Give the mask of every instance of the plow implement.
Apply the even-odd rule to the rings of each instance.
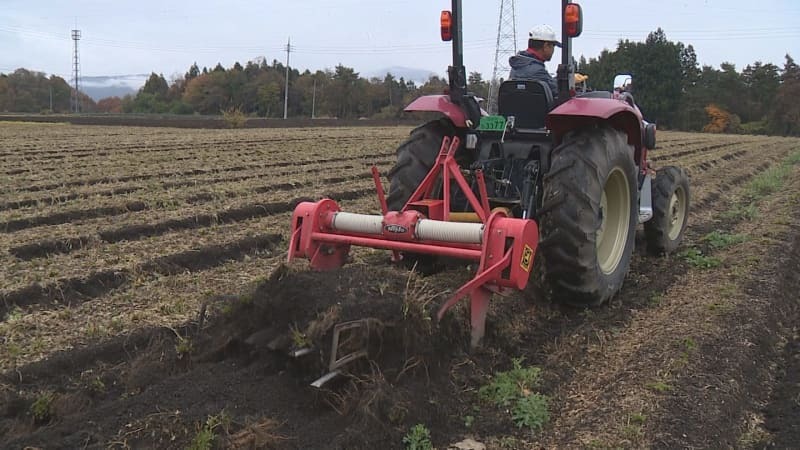
[[[333,199],[299,203],[294,212],[288,259],[307,258],[313,270],[331,270],[342,266],[346,261],[351,245],[391,250],[395,261],[401,260],[403,253],[436,255],[478,262],[478,268],[473,278],[457,290],[438,310],[437,318],[441,319],[445,313],[459,301],[466,298],[470,298],[471,344],[476,347],[484,335],[486,315],[491,294],[523,289],[528,282],[538,241],[538,229],[534,220],[509,217],[508,210],[500,209],[491,212],[482,172],[478,169],[473,172],[479,195],[475,194],[454,157],[460,139],[447,137],[443,141],[434,166],[400,211],[388,211],[383,188],[376,167],[373,172],[382,215],[372,215],[343,212]],[[464,213],[450,213],[451,183],[456,183],[474,211],[472,217],[477,223],[456,222],[451,219],[463,217]],[[433,195],[438,190],[442,195]]]

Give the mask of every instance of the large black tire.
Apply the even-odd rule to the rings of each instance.
[[[648,251],[654,255],[669,254],[678,248],[682,241],[688,217],[690,200],[690,192],[688,176],[683,169],[671,165],[658,170],[652,185],[652,195],[653,217],[644,224],[644,228]]]
[[[449,120],[442,118],[427,123],[412,130],[409,138],[400,145],[396,151],[397,162],[388,173],[390,184],[387,202],[389,210],[399,211],[410,197],[433,166],[445,136],[454,136],[455,128]]]
[[[544,277],[555,301],[583,307],[602,304],[614,296],[621,287],[629,268],[635,240],[635,230],[638,220],[638,203],[637,172],[633,157],[633,148],[628,144],[626,135],[605,125],[568,133],[561,144],[552,151],[550,171],[544,177],[543,204],[540,216],[541,251],[544,258]]]
[[[396,151],[397,162],[388,173],[390,184],[387,200],[388,210],[399,212],[432,168],[435,162],[445,136],[452,136],[456,133],[456,129],[448,119],[442,118],[427,123],[412,130],[409,138],[400,145]],[[411,253],[403,253],[403,261],[407,268],[412,268],[424,275],[435,273],[440,269],[439,259],[432,255],[427,255]]]

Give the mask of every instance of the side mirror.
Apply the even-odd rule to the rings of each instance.
[[[619,74],[614,77],[613,85],[614,91],[627,91],[629,92],[632,87],[632,78],[633,78],[631,74]]]
[[[644,131],[644,141],[643,143],[645,148],[650,149],[654,149],[656,144],[656,124],[644,122],[646,123]]]

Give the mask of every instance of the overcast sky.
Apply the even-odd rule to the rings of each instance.
[[[71,28],[81,29],[80,48],[81,74],[88,76],[148,73],[183,74],[193,62],[212,68],[218,61],[228,68],[236,61],[244,63],[259,56],[285,61],[286,39],[290,37],[293,48],[290,65],[301,70],[331,68],[340,63],[365,73],[392,66],[418,68],[444,74],[450,59],[450,46],[439,39],[438,23],[440,10],[450,8],[450,0],[333,0],[254,1],[236,0],[214,1],[158,0],[0,0],[0,73],[23,67],[70,78],[72,59]],[[694,45],[701,64],[716,66],[726,61],[735,63],[738,70],[757,60],[782,66],[787,52],[800,61],[800,1],[796,0],[637,0],[583,0],[584,35],[574,40],[574,56],[596,57],[603,48],[614,49],[619,38],[643,41],[648,33],[661,26],[671,40]],[[465,63],[469,71],[481,71],[487,79],[492,73],[500,0],[464,0]],[[558,32],[560,0],[521,0],[516,2],[517,46],[524,47],[528,29],[539,23],[550,23]],[[559,53],[548,66],[554,73]]]

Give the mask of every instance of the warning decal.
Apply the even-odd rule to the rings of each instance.
[[[533,254],[534,254],[533,250],[527,243],[524,247],[522,257],[520,261],[520,265],[525,272],[530,272],[532,266],[533,260]]]

